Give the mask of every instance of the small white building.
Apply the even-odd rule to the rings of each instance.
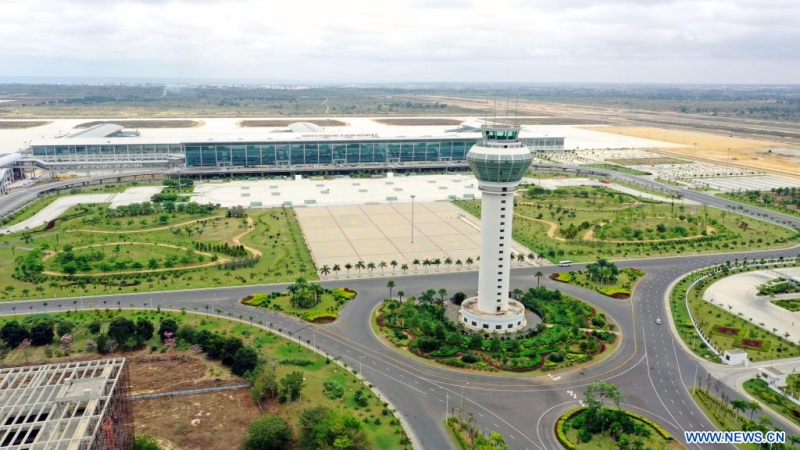
[[[766,367],[762,368],[759,368],[760,376],[767,382],[770,387],[777,388],[783,387],[787,385],[787,374],[786,374],[775,368],[771,367]]]
[[[748,366],[749,363],[746,351],[736,348],[732,348],[734,349],[725,350],[723,354],[723,360],[726,364],[731,365],[741,365]]]

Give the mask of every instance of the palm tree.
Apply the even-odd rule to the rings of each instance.
[[[392,272],[394,272],[395,271],[397,266],[398,266],[398,262],[396,260],[392,260],[389,264],[390,264],[392,268]]]
[[[363,261],[358,261],[355,266],[355,267],[358,271],[360,276],[360,271],[366,267]]]
[[[412,262],[412,266],[413,264],[415,268],[415,272],[417,270],[417,266],[420,264],[420,260],[419,259],[414,259]]]
[[[543,275],[544,274],[540,271],[537,271],[535,275],[537,279],[537,287],[541,286],[540,285],[540,279]]]
[[[387,263],[385,261],[381,261],[378,265],[379,268],[381,268],[381,273],[383,273],[385,268],[387,267]]]
[[[28,298],[30,291],[29,289],[25,288],[21,290],[21,295],[22,293],[23,297]]]
[[[533,262],[537,256],[532,252],[528,254],[527,257],[530,262]]]
[[[350,271],[353,267],[350,263],[348,263],[344,266],[347,271],[348,277]]]
[[[800,436],[795,435],[792,435],[788,436],[788,439],[792,445],[793,447],[794,445],[795,444],[800,443]]]
[[[446,257],[444,261],[444,263],[447,267],[449,270],[449,266],[453,263],[453,261],[450,257]]]
[[[427,269],[428,265],[429,267],[431,263],[430,259],[426,259],[428,258],[424,259],[422,263],[423,267]]]
[[[391,300],[392,296],[392,290],[395,286],[395,282],[393,280],[389,280],[387,283],[387,287],[389,290],[389,297]]]
[[[754,413],[759,411],[762,409],[760,403],[758,403],[758,402],[754,400],[749,402],[747,407],[750,411],[750,420],[753,421],[753,415]]]
[[[430,262],[438,268],[441,263],[441,260],[438,258],[437,258]]]
[[[471,266],[474,262],[472,258],[471,257],[467,257],[465,261],[468,267],[472,267]]]
[[[17,289],[13,286],[9,285],[4,288],[4,289],[8,294],[9,296],[11,301],[13,301],[13,292]]]
[[[337,277],[338,275],[338,273],[341,269],[342,268],[338,265],[340,264],[334,264],[332,270]]]
[[[53,295],[55,298],[56,292],[56,288],[60,285],[55,281],[51,281],[49,284],[49,288],[50,286],[53,290]]]
[[[408,264],[405,263],[401,265],[401,269],[405,274],[409,268]]]
[[[526,257],[524,254],[520,253],[518,254],[517,255],[517,260],[519,263],[523,263],[525,261]]]
[[[455,262],[455,265],[460,268],[461,267],[463,266],[463,261],[462,263],[461,259],[457,259]]]
[[[748,406],[748,402],[744,400],[740,399],[733,399],[730,403],[731,406],[735,411],[744,413],[746,410]],[[738,422],[738,419],[735,421]]]
[[[773,420],[767,415],[762,415],[759,419],[758,424],[763,427],[769,427],[773,425]]]
[[[371,275],[373,271],[376,267],[376,264],[373,262],[369,262],[366,267],[370,272]]]
[[[38,293],[39,293],[41,299],[43,293],[45,290],[45,288],[40,285],[36,285],[34,288],[34,290]]]
[[[329,266],[324,264],[320,270],[320,273],[324,276],[326,276],[330,274],[331,270]]]
[[[405,294],[403,290],[400,290],[396,293],[398,293],[399,301],[402,302],[402,299]]]

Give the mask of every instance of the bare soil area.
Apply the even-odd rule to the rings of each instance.
[[[205,122],[197,120],[116,120],[111,119],[103,121],[94,121],[82,123],[75,126],[76,129],[85,129],[97,125],[109,123],[114,124],[121,125],[129,129],[144,128],[142,129],[165,128],[194,128],[199,127],[205,124]]]
[[[139,356],[129,357],[131,388],[130,395],[166,392],[224,386],[239,384],[243,382],[241,378],[231,375],[230,370],[222,366],[219,362],[205,359],[202,355],[189,352],[179,352],[164,354],[149,355],[143,350]]]
[[[458,119],[438,118],[381,118],[379,119],[371,119],[374,121],[385,125],[396,126],[426,126],[449,125],[460,125],[463,121]]]
[[[24,129],[42,126],[52,123],[51,121],[0,121],[0,129]]]
[[[238,448],[247,436],[247,426],[262,414],[252,400],[248,388],[197,395],[159,398],[133,401],[134,425],[136,434],[145,433],[157,439],[166,450],[226,450]],[[171,374],[161,374],[167,377]]]
[[[659,152],[688,157],[709,162],[716,162],[733,166],[755,169],[796,178],[800,178],[800,163],[791,160],[771,152],[772,149],[796,149],[800,152],[800,148],[788,144],[769,141],[743,138],[730,134],[717,134],[651,127],[585,127],[591,130],[681,144],[686,147],[658,148]]]
[[[285,127],[292,123],[300,121],[310,123],[324,127],[340,127],[349,126],[348,123],[336,120],[328,119],[298,119],[293,120],[281,119],[269,119],[247,120],[242,120],[237,122],[237,125],[241,127]]]
[[[260,415],[259,408],[253,403],[248,389],[184,396],[166,397],[133,401],[135,432],[147,434],[155,438],[168,450],[225,450],[235,448],[246,438],[246,426]],[[187,390],[241,384],[242,379],[233,375],[217,361],[209,361],[202,355],[186,351],[163,354],[149,354],[144,350],[128,357],[130,371],[131,395]]]

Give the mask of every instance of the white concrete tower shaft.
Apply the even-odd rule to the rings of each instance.
[[[479,280],[477,307],[479,311],[485,314],[504,315],[509,307],[509,289],[510,265],[512,254],[512,230],[514,194],[519,183],[530,165],[532,158],[530,150],[518,140],[519,127],[504,125],[493,125],[482,128],[483,139],[473,146],[467,156],[468,162],[479,182],[479,188],[482,194],[481,221],[481,238]]]

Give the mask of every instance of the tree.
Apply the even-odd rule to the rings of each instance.
[[[465,293],[463,292],[457,292],[451,297],[451,301],[455,304],[460,306],[467,297]]]
[[[387,267],[387,263],[385,261],[381,261],[378,265],[378,266],[381,270],[381,273],[383,273],[385,268]]]
[[[360,275],[360,273],[362,269],[366,268],[366,267],[363,261],[358,261],[355,266],[355,267],[358,271]]]
[[[99,320],[95,320],[87,324],[87,329],[90,333],[95,335],[100,334],[102,326],[102,324]]]
[[[338,275],[338,274],[341,270],[341,266],[338,264],[334,264],[332,270],[337,277]]]
[[[750,420],[753,421],[753,413],[758,412],[762,409],[761,406],[757,401],[754,400],[749,402],[747,407],[750,411]]]
[[[387,283],[387,287],[389,291],[389,297],[391,300],[392,296],[392,291],[395,286],[396,286],[394,281],[393,280],[389,280]]]
[[[323,265],[323,266],[320,270],[320,274],[324,276],[326,276],[330,274],[331,270],[329,266],[327,265]]]
[[[356,450],[368,449],[363,430],[363,423],[348,413],[341,413],[323,406],[303,410],[300,415],[299,432],[300,448],[304,450],[313,450],[325,448]]]
[[[258,364],[258,354],[256,350],[249,346],[245,346],[237,350],[233,359],[234,360],[231,369],[234,374],[242,376],[242,375],[255,369]]]
[[[540,280],[543,275],[544,274],[540,271],[537,271],[535,275],[537,279],[537,288],[540,287]]]
[[[23,340],[29,338],[30,333],[27,328],[22,325],[16,320],[9,321],[0,330],[0,338],[7,343],[9,347],[18,347]]]
[[[590,409],[600,410],[605,406],[605,400],[612,400],[619,411],[622,398],[616,385],[608,382],[599,381],[588,384],[584,397],[584,401]]]
[[[155,330],[154,326],[151,321],[143,317],[137,319],[135,327],[136,336],[137,340],[137,346],[141,345],[145,342],[151,339],[153,335]]]
[[[44,320],[34,324],[31,328],[30,336],[32,343],[32,345],[37,346],[47,345],[53,343],[54,336],[53,323],[48,320]]]
[[[352,264],[348,263],[346,263],[345,266],[344,266],[347,271],[348,276],[351,269],[353,268]]]
[[[408,264],[404,263],[401,265],[401,269],[405,274],[409,268]]]
[[[376,267],[376,264],[373,262],[369,262],[366,267],[369,271],[371,275],[373,271]]]
[[[472,267],[471,266],[474,262],[474,261],[471,257],[467,257],[465,261],[468,267]]]
[[[304,380],[303,373],[299,371],[293,371],[280,380],[279,387],[280,400],[283,402],[290,402],[299,397],[304,386]]]
[[[260,404],[265,395],[271,398],[277,397],[279,391],[278,378],[277,380],[276,366],[269,362],[268,362],[258,367],[256,373],[252,375],[251,384],[251,396],[256,404]]]
[[[402,299],[405,294],[406,293],[402,290],[400,290],[397,292],[399,299],[399,301],[402,302]]]
[[[116,317],[110,322],[107,333],[107,336],[115,341],[119,344],[124,344],[129,337],[136,335],[136,327],[133,321],[130,320],[123,317]]]
[[[158,333],[162,340],[163,340],[166,332],[176,333],[179,327],[178,323],[172,318],[165,318],[161,320],[159,329]]]
[[[281,450],[290,447],[293,440],[293,434],[291,429],[282,417],[276,415],[268,414],[255,419],[248,427],[248,435],[245,441],[240,448],[242,450]]]
[[[390,264],[392,268],[392,272],[394,273],[396,269],[397,265],[398,267],[398,262],[396,260],[392,260],[389,264]]]
[[[732,408],[736,411],[743,412],[747,409],[748,405],[748,402],[744,400],[740,399],[733,399],[730,403]]]

